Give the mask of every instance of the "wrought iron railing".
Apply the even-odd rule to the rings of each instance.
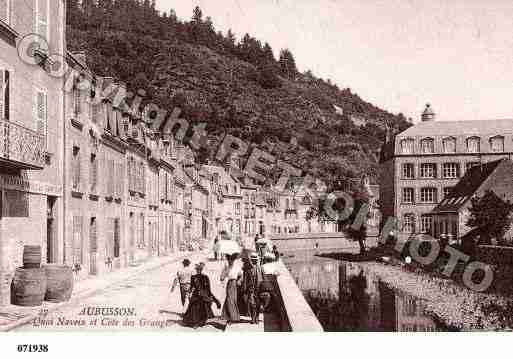
[[[22,126],[2,119],[0,119],[0,159],[9,161],[23,168],[38,169],[43,169],[45,162],[45,158],[46,140],[45,136]]]

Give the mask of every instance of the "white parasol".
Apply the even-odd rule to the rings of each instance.
[[[219,252],[224,254],[228,254],[241,253],[241,249],[239,245],[236,241],[232,240],[221,240],[218,242],[219,246]]]

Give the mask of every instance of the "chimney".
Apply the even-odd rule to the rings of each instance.
[[[421,120],[424,122],[430,121],[434,121],[436,116],[436,115],[432,109],[430,104],[428,102],[421,116]]]

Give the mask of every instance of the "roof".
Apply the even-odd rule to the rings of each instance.
[[[432,213],[449,212],[457,212],[474,194],[493,173],[501,163],[509,160],[505,159],[493,161],[471,167],[461,179],[453,188],[449,194],[433,210]]]
[[[496,119],[494,120],[459,121],[429,121],[421,122],[410,127],[396,136],[400,136],[398,137],[431,136],[467,135],[506,134],[513,134],[513,119]]]

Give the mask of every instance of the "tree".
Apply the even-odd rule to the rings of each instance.
[[[283,49],[280,53],[279,63],[282,74],[291,79],[293,79],[297,73],[297,69],[294,57],[292,53],[289,49]]]
[[[345,199],[341,197],[334,200],[329,200],[327,194],[320,195],[307,212],[306,219],[309,220],[315,218],[320,221],[336,221],[338,228],[352,239],[358,242],[360,249],[360,254],[366,253],[366,247],[365,243],[367,235],[366,221],[366,217],[362,219],[357,217],[360,215],[368,215],[363,207],[369,205],[369,197],[360,189],[352,192],[353,203],[351,208],[347,207],[350,203],[346,203]],[[332,190],[325,192],[330,193],[346,189],[344,180],[337,180],[331,187]],[[333,213],[327,211],[330,207],[336,213],[338,218],[332,218]]]
[[[197,24],[198,24],[202,23],[202,19],[203,15],[202,11],[199,6],[196,6],[193,11],[192,21]]]
[[[473,197],[471,200],[471,205],[469,209],[470,214],[466,224],[469,227],[477,229],[484,244],[490,244],[492,239],[496,239],[501,245],[504,240],[504,236],[511,226],[511,216],[513,209],[513,204],[508,200],[504,200],[498,196],[492,190],[487,190],[482,197]]]
[[[268,62],[259,67],[260,71],[258,79],[259,84],[265,89],[271,89],[276,88],[281,86],[281,82],[279,78],[276,70],[274,64]]]

